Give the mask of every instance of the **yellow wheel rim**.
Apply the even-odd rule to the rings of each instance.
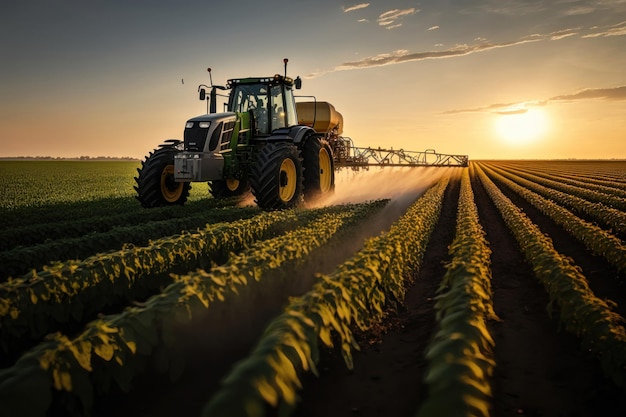
[[[228,189],[228,190],[233,192],[237,190],[239,186],[240,182],[239,180],[235,179],[227,179],[226,181],[226,185]]]
[[[167,165],[162,171],[160,184],[161,186],[161,191],[164,198],[167,202],[172,203],[177,202],[182,195],[184,187],[184,183],[180,182],[176,182],[174,179],[174,165]]]
[[[330,191],[332,186],[332,166],[330,156],[326,148],[321,148],[319,152],[320,184],[320,190],[322,193],[326,193]]]
[[[291,159],[287,158],[281,163],[279,175],[279,195],[280,199],[284,202],[288,202],[294,197],[296,189],[297,179],[297,172],[295,164]]]

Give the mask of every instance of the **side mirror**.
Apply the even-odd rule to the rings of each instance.
[[[201,100],[205,100],[206,98],[206,93],[205,89],[200,89],[199,92],[199,99]]]
[[[298,76],[295,80],[295,88],[297,89],[301,89],[302,85],[302,81],[300,77]]]

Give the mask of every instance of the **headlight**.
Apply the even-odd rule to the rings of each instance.
[[[185,128],[192,128],[193,126],[193,122],[188,121],[190,122],[186,122]]]
[[[210,124],[210,122],[200,122],[199,125],[200,128],[209,128]]]

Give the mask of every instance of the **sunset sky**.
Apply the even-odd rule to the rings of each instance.
[[[476,0],[343,2],[327,0],[151,1],[5,0],[0,17],[0,156],[127,156],[141,158],[167,138],[181,138],[185,120],[206,112],[206,103],[198,100],[197,85],[209,82],[206,68],[211,66],[214,84],[223,84],[229,78],[283,73],[283,58],[289,58],[288,74],[303,77],[302,94],[333,103],[345,119],[344,135],[351,137],[357,146],[388,147],[469,155],[470,159],[557,158],[626,158],[626,0],[577,1],[573,0],[538,1]]]

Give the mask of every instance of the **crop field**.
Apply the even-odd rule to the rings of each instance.
[[[468,168],[387,168],[338,172],[335,194],[314,206],[264,213],[249,199],[212,199],[205,184],[194,183],[187,205],[143,209],[134,197],[133,177],[140,162],[100,161],[0,161],[0,214],[0,416],[327,416],[626,416],[626,161],[471,161]]]

